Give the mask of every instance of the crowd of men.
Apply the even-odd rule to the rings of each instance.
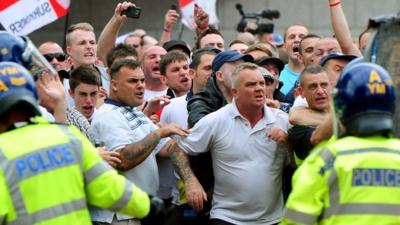
[[[268,34],[270,42],[247,32],[238,34],[235,40],[228,42],[218,30],[208,24],[208,14],[200,7],[195,5],[196,43],[192,49],[184,40],[171,40],[171,33],[179,18],[179,12],[171,9],[166,12],[163,30],[159,41],[140,28],[125,36],[121,43],[117,41],[120,30],[128,18],[120,13],[134,4],[130,2],[119,3],[97,39],[91,24],[83,22],[71,25],[67,30],[65,51],[57,42],[48,41],[38,45],[38,50],[58,72],[58,77],[48,73],[33,74],[40,101],[39,111],[48,121],[74,125],[86,136],[105,162],[132,183],[149,195],[161,198],[165,206],[162,224],[243,225],[267,224],[313,224],[320,219],[331,219],[338,211],[321,212],[321,208],[311,210],[317,200],[310,195],[303,209],[299,199],[308,197],[306,187],[318,194],[326,190],[325,182],[340,185],[329,170],[335,156],[311,155],[313,148],[337,137],[335,130],[343,131],[343,127],[338,128],[333,103],[333,91],[337,85],[343,69],[350,63],[363,63],[362,54],[371,31],[362,32],[358,42],[354,43],[339,0],[329,0],[333,36],[326,37],[315,34],[302,24],[294,24],[287,27],[283,35]],[[144,213],[129,213],[110,207],[116,201],[130,201],[113,199],[113,203],[99,203],[104,194],[101,188],[90,190],[100,195],[89,201],[90,220],[95,224],[145,224],[140,220]],[[370,82],[386,82],[390,77],[382,70],[366,66]],[[353,179],[353,186],[362,186],[371,170],[358,168],[359,180]],[[375,170],[382,177],[400,177],[398,170]],[[309,165],[313,160],[321,164],[320,177],[313,177],[314,168]],[[293,172],[304,163],[300,171],[309,175],[296,174],[291,186]],[[343,224],[340,218],[329,224]],[[4,218],[0,206],[0,224]],[[362,215],[362,210],[348,208],[356,212]],[[0,37],[10,35],[4,31]],[[371,78],[372,71],[378,74]],[[394,187],[400,186],[398,179]],[[389,130],[385,127],[385,136]]]

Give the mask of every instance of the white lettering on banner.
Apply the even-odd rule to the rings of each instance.
[[[6,8],[1,9],[0,14],[0,22],[7,31],[16,35],[27,35],[32,32],[58,19],[57,14],[50,1],[51,0],[19,0],[14,3]]]
[[[10,30],[14,33],[18,33],[22,31],[27,25],[40,17],[42,17],[47,13],[51,13],[52,11],[52,9],[49,3],[47,2],[46,2],[38,6],[28,15],[24,17],[9,25],[9,30]]]

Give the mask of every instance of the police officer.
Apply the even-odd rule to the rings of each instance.
[[[392,137],[393,122],[392,118],[395,106],[395,89],[388,73],[381,67],[375,64],[362,62],[352,65],[344,70],[338,82],[335,100],[336,111],[345,129],[344,135],[340,138],[317,146],[296,172],[293,178],[293,189],[288,200],[284,216],[280,224],[337,224],[400,224],[400,141]]]
[[[90,142],[73,126],[50,124],[40,117],[38,106],[38,97],[34,82],[29,72],[20,65],[12,62],[0,62],[0,224],[83,224],[91,224],[87,203],[141,218],[145,217],[150,212],[150,203],[148,195],[115,171],[108,164],[102,160]]]

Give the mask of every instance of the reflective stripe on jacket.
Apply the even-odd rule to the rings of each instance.
[[[365,138],[347,137],[317,146],[305,160],[293,177],[293,190],[289,197],[281,224],[333,224],[337,225],[346,224],[400,224],[400,140],[392,139],[379,136]]]
[[[64,225],[71,224],[91,224],[87,203],[141,218],[148,214],[150,205],[148,195],[123,177],[102,160],[93,146],[75,127],[51,124],[32,124],[0,134],[0,225],[4,220],[6,224],[52,224]]]

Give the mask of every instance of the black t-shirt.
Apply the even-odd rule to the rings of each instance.
[[[289,142],[291,145],[293,150],[298,158],[304,160],[308,155],[314,146],[310,141],[312,134],[315,129],[315,127],[306,126],[302,125],[294,125],[288,132],[288,138]]]

